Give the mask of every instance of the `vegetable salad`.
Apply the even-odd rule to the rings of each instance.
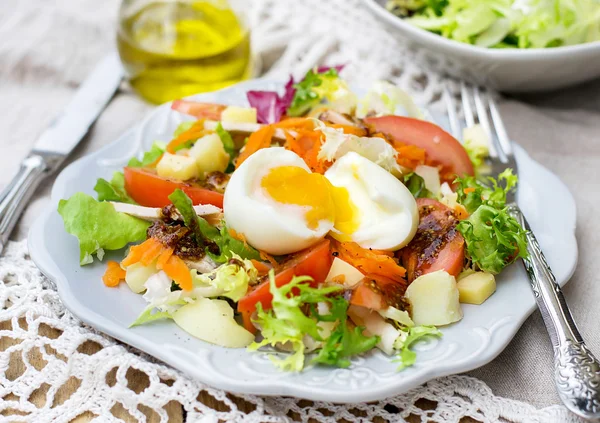
[[[102,260],[106,250],[126,249],[120,262],[108,261],[102,282],[108,287],[126,286],[148,302],[132,325],[162,324],[170,319],[190,335],[223,347],[267,351],[278,368],[300,372],[308,363],[348,368],[353,357],[377,348],[396,359],[399,370],[412,365],[417,357],[411,346],[425,336],[442,336],[438,327],[458,322],[463,316],[461,303],[483,304],[496,289],[495,276],[515,260],[526,255],[526,232],[506,211],[506,193],[518,184],[510,168],[497,179],[483,177],[488,145],[481,127],[466,128],[464,145],[427,118],[406,93],[386,82],[378,82],[360,99],[339,75],[340,68],[311,69],[301,81],[290,79],[280,92],[248,91],[249,108],[180,100],[172,102],[172,111],[189,117],[168,140],[156,141],[151,148],[108,179],[99,178],[95,186],[96,198],[81,192],[59,202],[58,209],[67,231],[79,240],[81,266]]]
[[[386,8],[416,26],[454,40],[488,48],[548,48],[586,43],[600,40],[600,3],[594,0],[503,0],[481,1],[457,0],[388,0]]]

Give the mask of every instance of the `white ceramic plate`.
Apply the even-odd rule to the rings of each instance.
[[[489,49],[455,41],[414,26],[385,9],[386,0],[364,0],[364,4],[371,13],[389,28],[389,32],[413,49],[415,53],[412,58],[424,66],[441,73],[446,73],[475,83],[502,91],[520,92],[541,91],[558,89],[600,77],[600,41],[577,45],[544,49]]]
[[[169,140],[174,129],[182,119],[181,115],[170,110],[167,104],[158,108],[139,125],[108,146],[71,164],[58,177],[52,191],[51,208],[38,218],[29,234],[30,255],[41,270],[56,283],[61,299],[72,313],[95,328],[158,358],[206,384],[236,393],[294,396],[315,400],[342,402],[362,402],[382,399],[408,390],[436,377],[467,371],[488,363],[503,350],[535,306],[526,275],[520,263],[505,270],[498,280],[498,291],[481,306],[464,305],[464,320],[443,329],[443,339],[426,341],[417,345],[418,359],[414,367],[398,373],[392,359],[377,351],[354,359],[351,368],[341,369],[310,366],[298,374],[279,372],[262,353],[249,353],[244,349],[227,349],[212,345],[187,335],[172,322],[166,321],[129,329],[129,325],[146,305],[142,297],[131,292],[125,284],[113,289],[106,288],[100,280],[106,266],[101,263],[80,267],[77,239],[65,232],[62,221],[55,209],[58,201],[80,191],[94,195],[93,187],[98,177],[110,178],[112,172],[124,166],[130,157],[148,149],[154,140]],[[574,233],[576,215],[574,200],[565,185],[553,174],[532,160],[520,147],[516,150],[521,172],[519,202],[533,227],[561,286],[570,278],[577,261],[577,248]],[[283,85],[274,82],[255,80],[215,93],[195,96],[200,101],[245,105],[246,90],[277,89]],[[124,254],[120,251],[107,254],[107,259],[120,260]]]

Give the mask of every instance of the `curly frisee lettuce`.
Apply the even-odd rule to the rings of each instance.
[[[473,177],[458,178],[456,182],[459,186],[457,191],[459,203],[463,205],[470,214],[469,218],[460,222],[457,228],[465,239],[467,247],[467,254],[475,266],[482,270],[496,275],[518,258],[526,258],[528,254],[526,232],[516,220],[508,213],[506,205],[506,196],[509,191],[516,188],[517,178],[509,168],[499,175],[498,179],[487,178],[489,185],[485,185]]]
[[[370,350],[379,342],[379,338],[363,335],[363,328],[350,329],[347,322],[347,314],[348,302],[343,298],[339,287],[312,288],[309,284],[310,278],[306,276],[294,277],[289,283],[278,288],[275,283],[274,271],[269,272],[270,288],[273,297],[271,310],[263,310],[261,303],[257,304],[257,316],[255,321],[261,328],[263,340],[252,344],[249,349],[254,351],[264,346],[281,347],[291,352],[286,358],[270,357],[274,364],[282,370],[293,371],[301,371],[304,367],[308,338],[318,343],[317,354],[313,362],[342,367],[350,366],[349,357]],[[305,308],[310,309],[310,316],[303,313]],[[319,308],[327,308],[327,312],[320,312]],[[319,303],[327,305],[318,307]],[[332,329],[331,322],[335,325]]]

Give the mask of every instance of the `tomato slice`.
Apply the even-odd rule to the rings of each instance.
[[[330,242],[327,238],[314,246],[292,255],[282,263],[275,270],[275,283],[278,288],[290,282],[294,276],[309,276],[313,278],[311,285],[315,286],[324,281],[330,269],[332,262],[332,257],[330,253]],[[242,313],[251,313],[255,311],[257,303],[261,302],[263,309],[271,309],[272,295],[270,291],[269,281],[268,279],[261,283],[238,302],[238,311]]]
[[[200,119],[219,120],[221,119],[221,114],[227,106],[210,103],[203,103],[185,100],[176,100],[172,102],[171,109],[189,115],[196,117]]]
[[[440,270],[444,270],[453,276],[458,276],[464,266],[465,252],[465,242],[463,237],[457,230],[458,219],[455,215],[453,210],[433,199],[421,198],[417,200],[420,219],[416,235],[406,247],[400,251],[403,263],[407,270],[409,282],[422,275]]]
[[[350,299],[350,304],[367,308],[373,310],[381,310],[391,306],[401,309],[403,308],[403,295],[406,289],[406,285],[396,280],[391,279],[381,275],[368,275],[353,288]]]
[[[393,142],[402,145],[413,145],[426,151],[426,164],[441,167],[440,177],[443,181],[452,182],[456,176],[474,175],[474,169],[467,153],[462,144],[451,135],[438,126],[430,122],[401,116],[384,116],[382,117],[373,117],[364,119],[365,124],[374,132],[380,132],[389,137]]]
[[[201,204],[211,204],[221,208],[223,207],[223,194],[195,185],[191,183],[164,178],[158,175],[151,169],[124,167],[125,189],[132,199],[143,206],[150,207],[163,207],[172,203],[167,197],[178,188],[184,191],[190,198],[194,205]]]

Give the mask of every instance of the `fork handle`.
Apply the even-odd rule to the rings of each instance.
[[[25,206],[39,184],[45,176],[44,174],[47,169],[47,163],[41,155],[31,154],[21,164],[18,173],[0,195],[0,253],[2,252]]]
[[[521,225],[527,232],[529,258],[523,260],[536,300],[554,348],[555,381],[559,395],[564,404],[573,412],[585,418],[600,418],[600,364],[585,344],[577,328],[562,291],[558,284],[534,234],[519,207],[513,204],[509,206],[508,211]]]

